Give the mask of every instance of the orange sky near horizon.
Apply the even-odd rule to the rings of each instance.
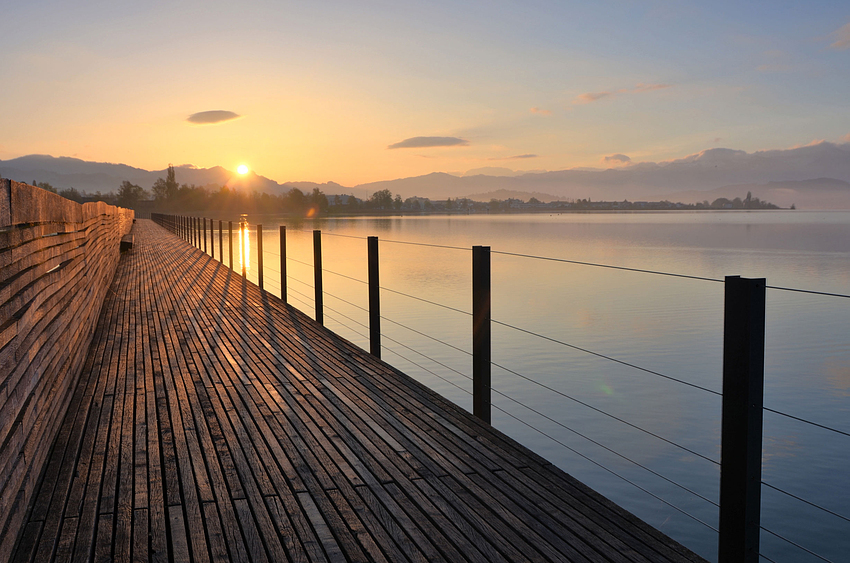
[[[392,5],[324,1],[309,5],[281,5],[255,0],[237,6],[221,1],[153,5],[86,0],[71,6],[55,0],[41,0],[3,8],[8,30],[0,39],[0,62],[5,86],[0,93],[0,161],[29,154],[47,154],[161,170],[169,164],[234,169],[241,163],[275,181],[332,181],[347,185],[439,172],[461,173],[481,167],[504,167],[513,170],[559,170],[576,167],[608,167],[630,162],[671,160],[717,146],[752,151],[802,145],[816,139],[847,142],[850,124],[850,10],[826,2],[808,11],[786,6],[715,9],[691,1],[672,5],[565,5],[536,1],[526,4],[428,3],[404,2]],[[186,121],[191,115],[219,110],[241,116],[216,123],[196,124]]]

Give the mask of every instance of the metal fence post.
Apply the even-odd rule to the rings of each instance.
[[[203,217],[203,249],[204,253],[207,253],[207,221],[206,217]]]
[[[281,288],[281,298],[283,302],[287,302],[287,281],[286,258],[286,228],[284,224],[279,227],[280,243],[280,266],[281,278],[280,282]]]
[[[314,278],[315,300],[315,319],[318,323],[323,324],[323,302],[322,279],[322,265],[321,242],[321,230],[313,230],[314,261]]]
[[[719,536],[719,563],[739,562],[756,563],[759,559],[760,512],[764,368],[765,312],[766,280],[726,276],[725,281],[724,341]]]
[[[224,264],[224,257],[223,234],[223,221],[219,219],[219,225],[218,223],[219,231],[219,260],[221,264]]]
[[[472,256],[473,260],[472,269],[473,303],[473,414],[488,424],[491,422],[491,337],[490,246],[474,246]]]
[[[368,262],[368,288],[369,310],[370,348],[370,353],[377,358],[381,358],[380,297],[379,270],[378,236],[367,236]]]
[[[258,285],[262,290],[264,286],[263,279],[263,228],[261,224],[257,224],[257,244],[258,266]]]
[[[240,221],[239,233],[240,233],[239,239],[241,264],[241,273],[243,278],[246,278],[248,265],[248,261],[247,250],[249,245],[248,242],[248,226],[247,221],[243,223]]]
[[[233,271],[234,264],[233,259],[233,236],[232,221],[228,221],[229,237],[229,255],[230,269]]]

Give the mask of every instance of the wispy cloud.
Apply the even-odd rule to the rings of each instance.
[[[533,107],[529,110],[535,114],[548,116],[553,114],[551,111],[546,109],[542,109],[538,107]]]
[[[241,116],[231,111],[219,110],[214,110],[195,113],[189,116],[186,121],[195,124],[212,124],[219,123],[239,118]]]
[[[467,140],[455,137],[426,137],[414,137],[389,145],[387,149],[410,148],[441,147],[462,146],[470,145]]]
[[[842,137],[841,140],[842,141],[848,143],[850,143],[850,133],[848,133],[848,134]]]
[[[830,46],[834,49],[841,50],[850,49],[850,22],[841,27],[841,28],[830,34],[830,37],[835,40]]]
[[[486,160],[495,161],[511,160],[536,158],[539,156],[535,154],[520,154],[522,155],[517,155],[505,157],[491,157]]]
[[[597,92],[585,93],[577,96],[573,102],[575,104],[584,104],[591,103],[612,95],[611,92],[604,91],[602,92]]]
[[[617,95],[622,95],[635,94],[671,88],[672,84],[656,83],[639,83],[631,88],[624,88],[613,91],[608,91],[592,92],[581,94],[573,100],[573,104],[586,104]]]
[[[602,161],[604,164],[617,166],[620,165],[626,165],[631,163],[631,158],[624,154],[618,153],[602,157]]]
[[[713,139],[713,143],[716,144],[721,142],[722,140],[722,138],[720,137],[716,137]]]

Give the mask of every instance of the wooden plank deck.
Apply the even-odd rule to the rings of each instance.
[[[701,558],[578,482],[533,453],[415,381],[340,338],[148,220],[136,222],[134,248],[123,255],[104,305],[80,381],[51,451],[12,561],[478,561],[604,561],[627,562],[697,561]]]

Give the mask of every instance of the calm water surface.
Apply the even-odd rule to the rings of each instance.
[[[312,316],[312,228],[322,229],[326,326],[368,350],[367,286],[355,280],[367,280],[366,241],[361,236],[380,236],[384,359],[471,411],[471,316],[400,295],[406,294],[464,311],[471,311],[471,245],[489,245],[492,250],[492,319],[718,392],[722,381],[723,283],[719,283],[499,254],[507,252],[721,279],[726,275],[767,278],[768,285],[850,294],[850,212],[788,212],[627,213],[326,219],[287,224],[289,301]],[[493,325],[493,424],[585,483],[705,557],[716,560],[719,482],[721,400],[718,395],[497,324]],[[768,290],[767,307],[765,407],[850,433],[850,299]],[[850,516],[850,437],[768,412],[764,416],[763,481],[844,516]],[[850,523],[765,486],[763,492],[761,553],[778,562],[819,560],[773,535],[771,531],[834,561],[846,561],[850,550]],[[279,295],[278,219],[248,218],[264,225],[266,288]],[[256,279],[256,235],[252,230],[249,278]],[[454,246],[461,250],[402,243]]]

